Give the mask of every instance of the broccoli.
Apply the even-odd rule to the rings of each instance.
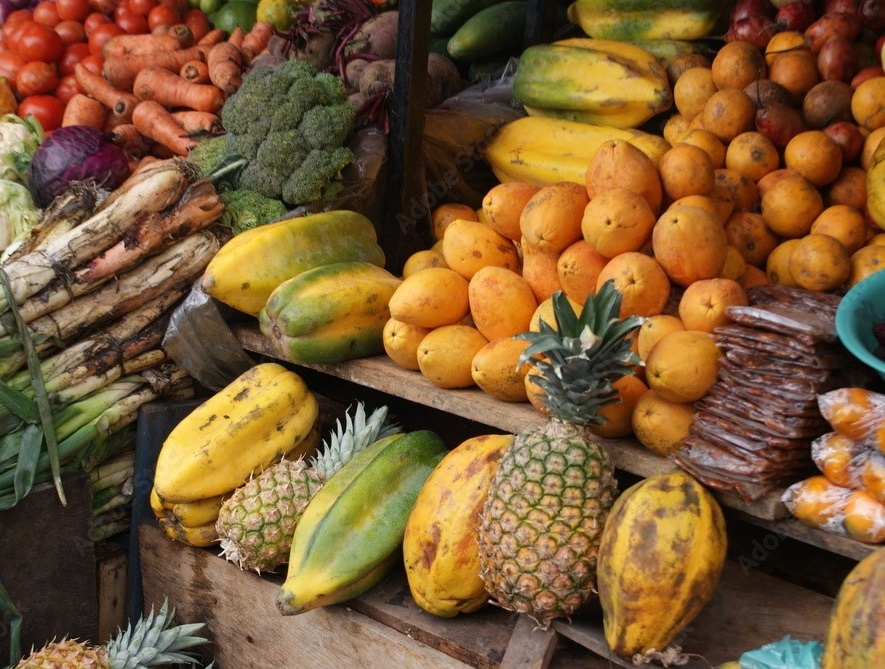
[[[344,146],[355,120],[354,109],[348,102],[343,81],[331,74],[318,72],[306,61],[288,60],[275,67],[254,70],[244,77],[242,86],[228,98],[221,112],[222,123],[227,133],[227,150],[248,162],[239,175],[236,186],[241,189],[252,190],[266,197],[281,199],[289,206],[308,204],[332,197],[342,190],[341,169],[354,160],[354,154]]]
[[[223,192],[219,195],[225,207],[220,222],[230,227],[235,235],[248,229],[260,226],[283,217],[287,213],[287,208],[283,202],[277,199],[269,198],[250,190],[241,189]]]
[[[344,146],[329,150],[325,149],[316,149],[309,152],[300,167],[292,172],[282,187],[282,200],[293,205],[304,204],[333,198],[343,190],[341,172],[354,158],[352,151]]]
[[[198,142],[196,146],[190,150],[188,157],[189,161],[195,164],[201,176],[205,176],[210,174],[220,167],[226,162],[230,155],[229,145],[225,134],[204,139]]]

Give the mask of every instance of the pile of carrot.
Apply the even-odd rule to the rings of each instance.
[[[163,26],[151,33],[116,35],[104,43],[102,72],[98,74],[77,63],[74,73],[81,94],[73,96],[67,105],[62,125],[87,125],[109,130],[134,163],[145,157],[185,156],[195,144],[194,134],[217,131],[221,127],[219,115],[225,100],[240,87],[243,74],[255,57],[264,51],[273,32],[272,23],[258,22],[245,34],[239,27],[229,34],[221,29],[212,29],[196,41],[187,25]]]

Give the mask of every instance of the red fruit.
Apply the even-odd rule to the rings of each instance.
[[[779,31],[777,24],[770,18],[760,15],[752,15],[740,19],[731,24],[725,35],[725,40],[729,42],[734,41],[745,41],[764,51],[772,36]]]
[[[858,37],[862,28],[860,18],[857,13],[837,12],[833,12],[822,15],[809,26],[804,32],[812,52],[817,53],[829,37],[836,35],[842,35],[852,41]]]
[[[793,0],[780,8],[775,15],[775,21],[781,30],[790,31],[803,32],[816,20],[817,16],[812,4],[803,0]]]
[[[730,13],[730,23],[734,23],[744,18],[752,16],[765,16],[770,18],[774,15],[775,9],[772,3],[768,0],[738,0]]]
[[[837,143],[842,153],[843,164],[850,164],[860,156],[865,138],[856,124],[849,121],[835,121],[824,127],[823,132]]]
[[[881,0],[862,0],[858,8],[858,13],[864,26],[878,32],[885,30],[885,1]]]
[[[857,88],[864,81],[870,78],[882,76],[885,76],[885,70],[883,70],[881,66],[869,66],[858,71],[849,82],[852,88]]]

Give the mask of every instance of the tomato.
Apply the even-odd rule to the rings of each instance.
[[[88,44],[92,54],[100,55],[105,42],[115,36],[125,34],[124,30],[119,26],[113,23],[108,23],[97,27],[89,37]]]
[[[158,25],[176,25],[181,23],[181,17],[175,10],[163,5],[158,5],[149,12],[147,19],[150,30],[153,31]]]
[[[5,49],[0,51],[0,76],[4,77],[14,86],[16,82],[18,74],[25,63],[24,59],[15,51]]]
[[[106,24],[111,23],[111,19],[107,16],[99,12],[93,12],[87,16],[83,23],[86,36],[88,38],[95,29],[100,26]]]
[[[146,17],[152,9],[158,5],[158,0],[129,0],[129,5],[131,10],[136,13]]]
[[[54,93],[63,103],[67,104],[74,95],[81,93],[80,89],[76,82],[74,75],[68,75],[61,78],[55,89]]]
[[[74,65],[81,61],[91,53],[89,45],[85,43],[77,43],[66,46],[58,62],[58,68],[60,75],[65,76],[74,73]]]
[[[144,34],[150,31],[147,19],[142,15],[130,11],[116,17],[116,23],[126,34]]]
[[[101,74],[103,65],[103,57],[99,54],[91,54],[83,58],[80,62],[87,70],[97,74]]]
[[[18,116],[23,117],[31,113],[40,122],[44,130],[48,132],[56,129],[61,126],[65,105],[59,98],[53,95],[48,95],[40,94],[26,97],[22,99],[16,112]]]
[[[37,60],[49,63],[57,61],[63,51],[64,45],[60,37],[53,28],[36,22],[30,22],[24,26],[17,36],[17,49],[20,55],[27,61],[33,61]]]
[[[186,12],[183,17],[183,23],[191,29],[195,41],[199,41],[202,37],[206,35],[212,27],[206,14],[198,9],[191,9]]]
[[[86,35],[82,23],[72,20],[63,20],[54,26],[54,30],[58,33],[61,38],[64,45],[68,45],[78,43],[86,43]]]
[[[16,88],[20,96],[28,96],[53,92],[58,83],[58,76],[54,65],[40,61],[32,61],[24,65],[20,71],[16,80]]]
[[[44,0],[33,7],[33,20],[51,27],[54,26],[61,20],[57,12],[55,0]]]
[[[17,49],[19,37],[22,31],[31,24],[34,23],[32,19],[28,18],[29,19],[18,20],[11,23],[7,22],[0,28],[4,36],[4,41],[8,48]]]
[[[159,0],[158,4],[165,6],[173,10],[180,16],[189,8],[188,0]]]
[[[88,0],[56,0],[56,8],[60,19],[77,21],[82,23],[92,11]]]

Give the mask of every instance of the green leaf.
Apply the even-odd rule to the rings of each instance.
[[[0,404],[19,419],[31,423],[35,422],[40,419],[36,404],[29,398],[22,393],[13,389],[4,381],[0,380]]]
[[[37,423],[27,425],[22,433],[18,458],[14,479],[14,490],[19,501],[31,491],[37,469],[43,441],[43,428]]]

